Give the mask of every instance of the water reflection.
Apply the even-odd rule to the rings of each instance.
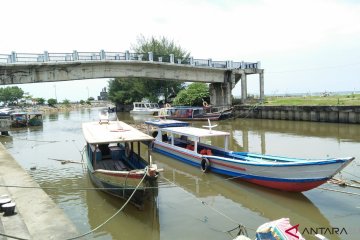
[[[254,220],[259,216],[266,219],[265,222],[284,217],[289,217],[294,224],[300,224],[300,228],[311,227],[332,227],[329,221],[309,199],[303,193],[293,193],[281,192],[240,181],[234,180],[227,180],[224,177],[213,174],[204,174],[198,169],[156,154],[158,164],[165,169],[163,176],[176,184],[180,187],[206,202],[211,203],[212,206],[216,206],[224,212],[235,219],[240,219],[241,223],[250,228],[250,232],[254,233],[253,229],[257,227]],[[241,216],[234,215],[233,211],[240,206],[251,212],[251,216],[246,213]],[[331,239],[339,239],[341,238],[332,236]],[[227,206],[222,206],[222,202],[226,202]],[[218,218],[222,218],[219,214]]]
[[[227,230],[234,228],[236,224],[210,208],[212,207],[235,221],[245,225],[251,234],[262,223],[283,217],[289,217],[292,224],[300,224],[300,229],[307,227],[346,227],[349,233],[346,239],[357,239],[359,213],[359,202],[357,197],[317,189],[301,194],[292,194],[268,189],[240,181],[227,181],[226,177],[210,173],[202,175],[201,170],[155,153],[152,159],[165,170],[161,175],[158,196],[151,199],[143,212],[130,205],[125,210],[88,238],[108,239],[230,239]],[[99,225],[117,211],[123,205],[123,201],[98,191],[84,191],[75,189],[93,186],[88,179],[84,166],[80,164],[62,164],[49,158],[81,161],[81,151],[85,143],[81,129],[82,122],[98,120],[99,109],[79,109],[67,115],[63,113],[52,113],[44,116],[43,128],[22,129],[10,131],[11,137],[1,137],[0,140],[24,169],[28,170],[32,177],[43,187],[55,187],[55,190],[45,190],[65,212],[77,227],[80,233],[85,233]],[[354,176],[359,175],[360,143],[360,125],[246,119],[219,121],[217,129],[229,131],[231,135],[230,148],[235,151],[247,151],[277,155],[309,158],[318,157],[328,157],[355,156],[356,160],[343,171],[345,178],[360,180]],[[142,123],[143,118],[137,119],[127,113],[117,113],[118,119],[130,123]],[[222,146],[222,139],[215,139],[212,144]],[[205,122],[193,122],[193,126],[203,126]],[[344,238],[331,234],[328,239],[339,239]],[[177,183],[178,187],[173,187],[167,180]],[[339,189],[356,192],[356,189]],[[29,170],[35,165],[37,170]]]
[[[119,214],[96,232],[95,237],[110,235],[110,237],[105,239],[150,239],[155,240],[160,239],[160,231],[158,207],[157,200],[157,196],[153,195],[146,203],[143,210],[139,211],[136,207],[129,205]],[[122,207],[125,201],[118,199],[100,191],[86,191],[86,198],[87,208],[89,223],[92,230],[101,224],[109,218]]]

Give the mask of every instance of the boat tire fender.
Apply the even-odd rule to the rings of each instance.
[[[157,137],[158,133],[158,131],[154,131],[152,134],[152,137],[155,138]]]
[[[208,107],[209,106],[207,102],[205,101],[203,101],[203,107]]]
[[[165,106],[166,108],[170,108],[172,106],[168,103],[166,103]]]
[[[203,157],[205,158],[202,158],[200,168],[201,166],[201,171],[205,173],[209,171],[210,167],[210,162],[207,158]]]

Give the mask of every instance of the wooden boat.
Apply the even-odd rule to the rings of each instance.
[[[100,122],[95,122],[83,123],[82,128],[86,143],[87,165],[89,175],[92,181],[97,187],[106,192],[124,199],[128,199],[134,191],[136,191],[130,202],[142,209],[149,187],[156,185],[156,183],[159,171],[156,165],[151,163],[150,156],[148,153],[148,162],[141,157],[141,143],[150,144],[154,139],[150,136],[130,126],[123,122],[117,121]]]
[[[11,127],[18,128],[22,127],[26,127],[28,123],[28,117],[27,112],[15,112],[10,114],[11,120],[12,122]]]
[[[41,112],[29,112],[28,114],[27,112],[28,118],[28,125],[31,126],[41,126],[43,125],[43,121],[42,114]]]
[[[133,105],[133,110],[130,111],[131,114],[151,115],[157,115],[160,109],[157,103],[138,102],[134,102]]]
[[[233,152],[228,149],[229,138],[230,134],[227,132],[212,130],[213,126],[209,123],[208,129],[198,128],[187,126],[186,123],[177,121],[173,123],[169,120],[154,120],[145,122],[148,126],[148,132],[151,126],[156,128],[152,135],[156,137],[153,146],[153,150],[191,165],[198,167],[204,172],[210,171],[216,173],[245,180],[262,186],[287,191],[300,192],[310,190],[324,183],[331,178],[354,160],[355,157],[323,159],[308,159],[292,158],[243,152]],[[222,137],[224,146],[223,148],[206,143],[215,138],[218,140]]]
[[[183,120],[202,121],[206,121],[207,119],[214,120],[222,120],[228,118],[229,118],[232,113],[231,109],[227,109],[222,111],[214,111],[210,109],[212,108],[206,107],[199,107],[179,106],[175,106],[173,107],[169,107],[161,108],[159,112],[159,117],[164,119]]]

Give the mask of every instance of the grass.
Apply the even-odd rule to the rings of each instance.
[[[294,96],[274,97],[266,97],[264,104],[266,106],[360,106],[360,94],[351,94],[347,95],[343,95],[323,96]]]

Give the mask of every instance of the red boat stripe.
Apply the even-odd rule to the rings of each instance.
[[[213,162],[218,165],[219,165],[230,168],[239,170],[243,171],[247,171],[247,169],[242,167],[237,167],[239,166],[227,164],[213,159],[210,158],[212,157],[209,157],[210,161],[211,159],[210,164]]]

